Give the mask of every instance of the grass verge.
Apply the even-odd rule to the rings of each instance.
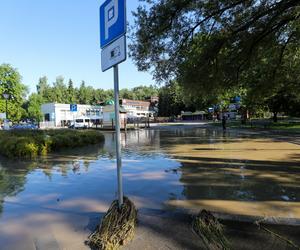
[[[253,121],[249,121],[245,124],[241,124],[241,122],[239,121],[229,121],[226,123],[226,127],[230,128],[245,129],[257,129],[272,130],[276,130],[286,132],[296,133],[300,133],[300,122],[295,122],[281,121],[275,122],[268,120],[251,120]],[[221,122],[215,122],[217,123],[212,123],[212,125],[218,127],[222,127],[222,126]]]

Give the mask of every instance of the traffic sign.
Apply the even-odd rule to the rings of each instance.
[[[126,33],[126,0],[107,0],[101,5],[100,10],[100,42],[101,48],[103,48],[112,42]]]
[[[104,48],[101,53],[101,62],[102,70],[103,72],[122,62],[126,60],[126,41],[125,36],[123,36],[118,39]]]
[[[77,104],[70,104],[70,111],[73,112],[77,112]]]

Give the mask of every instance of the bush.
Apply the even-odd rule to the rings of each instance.
[[[0,131],[0,154],[9,158],[33,158],[39,155],[47,155],[47,153],[65,148],[83,146],[91,144],[95,144],[103,142],[104,138],[103,134],[98,131],[88,130],[81,131],[69,130],[55,130],[35,131],[29,130],[31,131]]]

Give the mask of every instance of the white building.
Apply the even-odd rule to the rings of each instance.
[[[78,104],[77,107],[77,111],[71,111],[70,104],[49,103],[41,105],[41,110],[43,114],[43,121],[40,125],[43,127],[66,127],[70,125],[77,119],[84,119],[89,120],[89,123],[98,122],[103,119],[103,107],[101,106],[84,105]]]
[[[130,118],[137,118],[154,117],[155,111],[150,110],[151,102],[147,101],[140,101],[136,100],[122,99],[120,104],[127,112],[127,117]]]

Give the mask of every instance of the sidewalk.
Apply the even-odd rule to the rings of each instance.
[[[139,221],[134,240],[122,249],[129,250],[140,250],[153,249],[158,250],[172,249],[176,250],[189,249],[206,249],[202,242],[202,240],[191,231],[191,216],[183,213],[158,211],[147,212],[139,211]],[[232,249],[241,249],[245,250],[258,249],[296,249],[290,245],[290,244],[259,228],[252,223],[229,221],[225,221],[221,222],[225,225],[225,233],[231,244]],[[265,226],[280,235],[289,239],[299,246],[300,244],[300,227],[275,225],[269,226]]]

